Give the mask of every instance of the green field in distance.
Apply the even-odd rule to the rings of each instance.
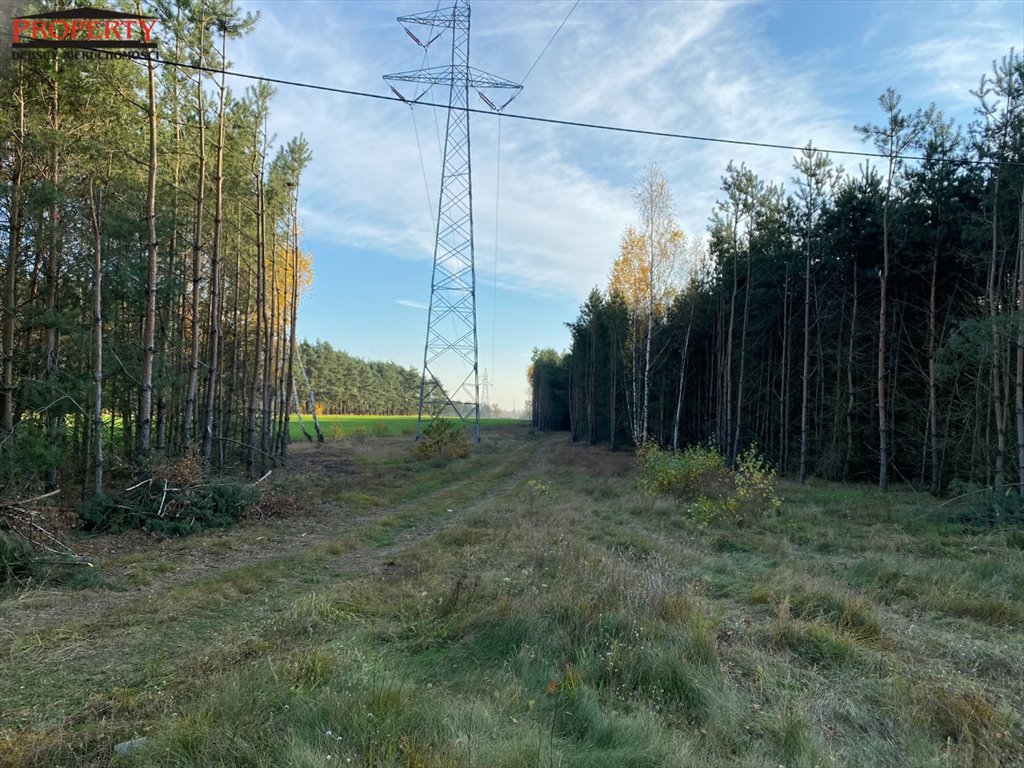
[[[332,439],[355,434],[377,436],[397,435],[406,434],[412,436],[416,432],[417,415],[385,416],[341,415],[319,415],[318,420],[325,439]],[[481,419],[481,430],[491,427],[522,423],[521,419],[503,418]],[[289,423],[289,433],[292,441],[304,440],[298,419],[293,413]],[[309,434],[316,437],[311,416],[303,415],[303,422]]]

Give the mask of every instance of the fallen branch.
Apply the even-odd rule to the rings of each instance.
[[[975,494],[984,493],[992,493],[995,489],[991,487],[986,487],[966,492],[951,498],[938,505],[937,508],[941,508],[949,504]],[[1015,487],[1019,484],[1012,484],[1008,483],[1004,485],[1009,489]]]
[[[60,494],[60,489],[55,490],[26,500],[0,501],[0,507],[27,505]]]
[[[59,489],[25,500],[0,502],[0,528],[5,529],[15,536],[24,541],[31,547],[60,557],[62,562],[84,563],[91,567],[91,563],[78,555],[54,534],[34,519],[40,516],[40,512],[28,508],[28,505],[58,495],[61,491]]]
[[[163,516],[163,510],[167,494],[168,488],[168,480],[164,479],[163,490],[160,503],[157,514],[158,518]]]
[[[148,483],[151,484],[155,478],[151,477],[125,489],[125,492],[129,492],[138,488]]]

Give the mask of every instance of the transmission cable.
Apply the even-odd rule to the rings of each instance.
[[[497,291],[499,244],[500,198],[501,162],[501,123],[502,112],[499,110],[497,121],[496,183],[495,212],[494,255],[492,282],[492,325],[491,374],[495,374],[497,311]],[[519,82],[523,85],[569,19],[581,0],[576,0],[562,21]]]
[[[425,164],[421,147],[415,115],[415,110],[410,103],[410,113],[412,117],[416,142],[421,168],[428,209],[428,214],[432,225],[432,229],[436,230],[436,224],[433,207],[432,196],[430,193]]]
[[[807,145],[799,146],[780,143],[733,139],[619,126],[513,113],[502,113],[504,117],[522,121],[581,128],[617,133],[729,145],[800,152],[807,150]],[[409,100],[397,96],[380,94],[238,72],[162,59],[157,63],[214,74],[224,74],[237,78],[384,101],[411,104]],[[948,159],[943,158],[938,161],[963,165],[1024,167],[1024,161],[974,159],[970,158]],[[888,155],[876,152],[813,147],[815,151],[825,154],[882,159],[889,159]],[[493,110],[470,107],[454,107],[444,103],[415,101],[416,106],[445,108],[468,113],[492,116],[496,114]],[[898,159],[916,161],[937,160],[918,155],[896,155]],[[118,54],[124,58],[145,61],[145,57]]]
[[[438,110],[436,107],[431,110],[435,129],[435,138],[437,143],[438,155],[443,163],[444,154],[438,120]],[[429,49],[425,45],[423,60],[421,63],[421,69],[429,68]],[[425,93],[432,93],[433,85],[430,85]]]
[[[492,305],[492,332],[491,371],[493,376],[495,369],[496,332],[498,260],[499,248],[500,185],[501,175],[501,115],[499,112],[497,122],[496,180],[495,211],[494,257],[493,272]]]
[[[551,44],[562,29],[575,9],[579,4],[580,0],[576,0],[563,20],[526,73],[520,80],[520,85],[523,85]]]

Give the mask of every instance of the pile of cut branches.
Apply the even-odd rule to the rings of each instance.
[[[39,503],[58,495],[60,491],[56,490],[32,498],[0,501],[0,584],[37,577],[47,568],[80,565],[92,567],[92,563],[78,555],[60,539],[47,523],[47,517]]]

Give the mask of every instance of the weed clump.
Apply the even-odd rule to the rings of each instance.
[[[969,528],[990,529],[1024,529],[1024,500],[1013,487],[1008,489],[978,488],[954,481],[951,485],[951,491],[965,499],[966,505],[953,514],[951,521]]]
[[[730,469],[721,453],[711,445],[695,445],[680,452],[664,450],[650,442],[638,450],[639,485],[650,495],[672,495],[681,500],[686,516],[703,527],[719,523],[743,524],[772,512],[777,512],[782,504],[776,490],[777,472],[754,445],[739,455],[734,468]]]

